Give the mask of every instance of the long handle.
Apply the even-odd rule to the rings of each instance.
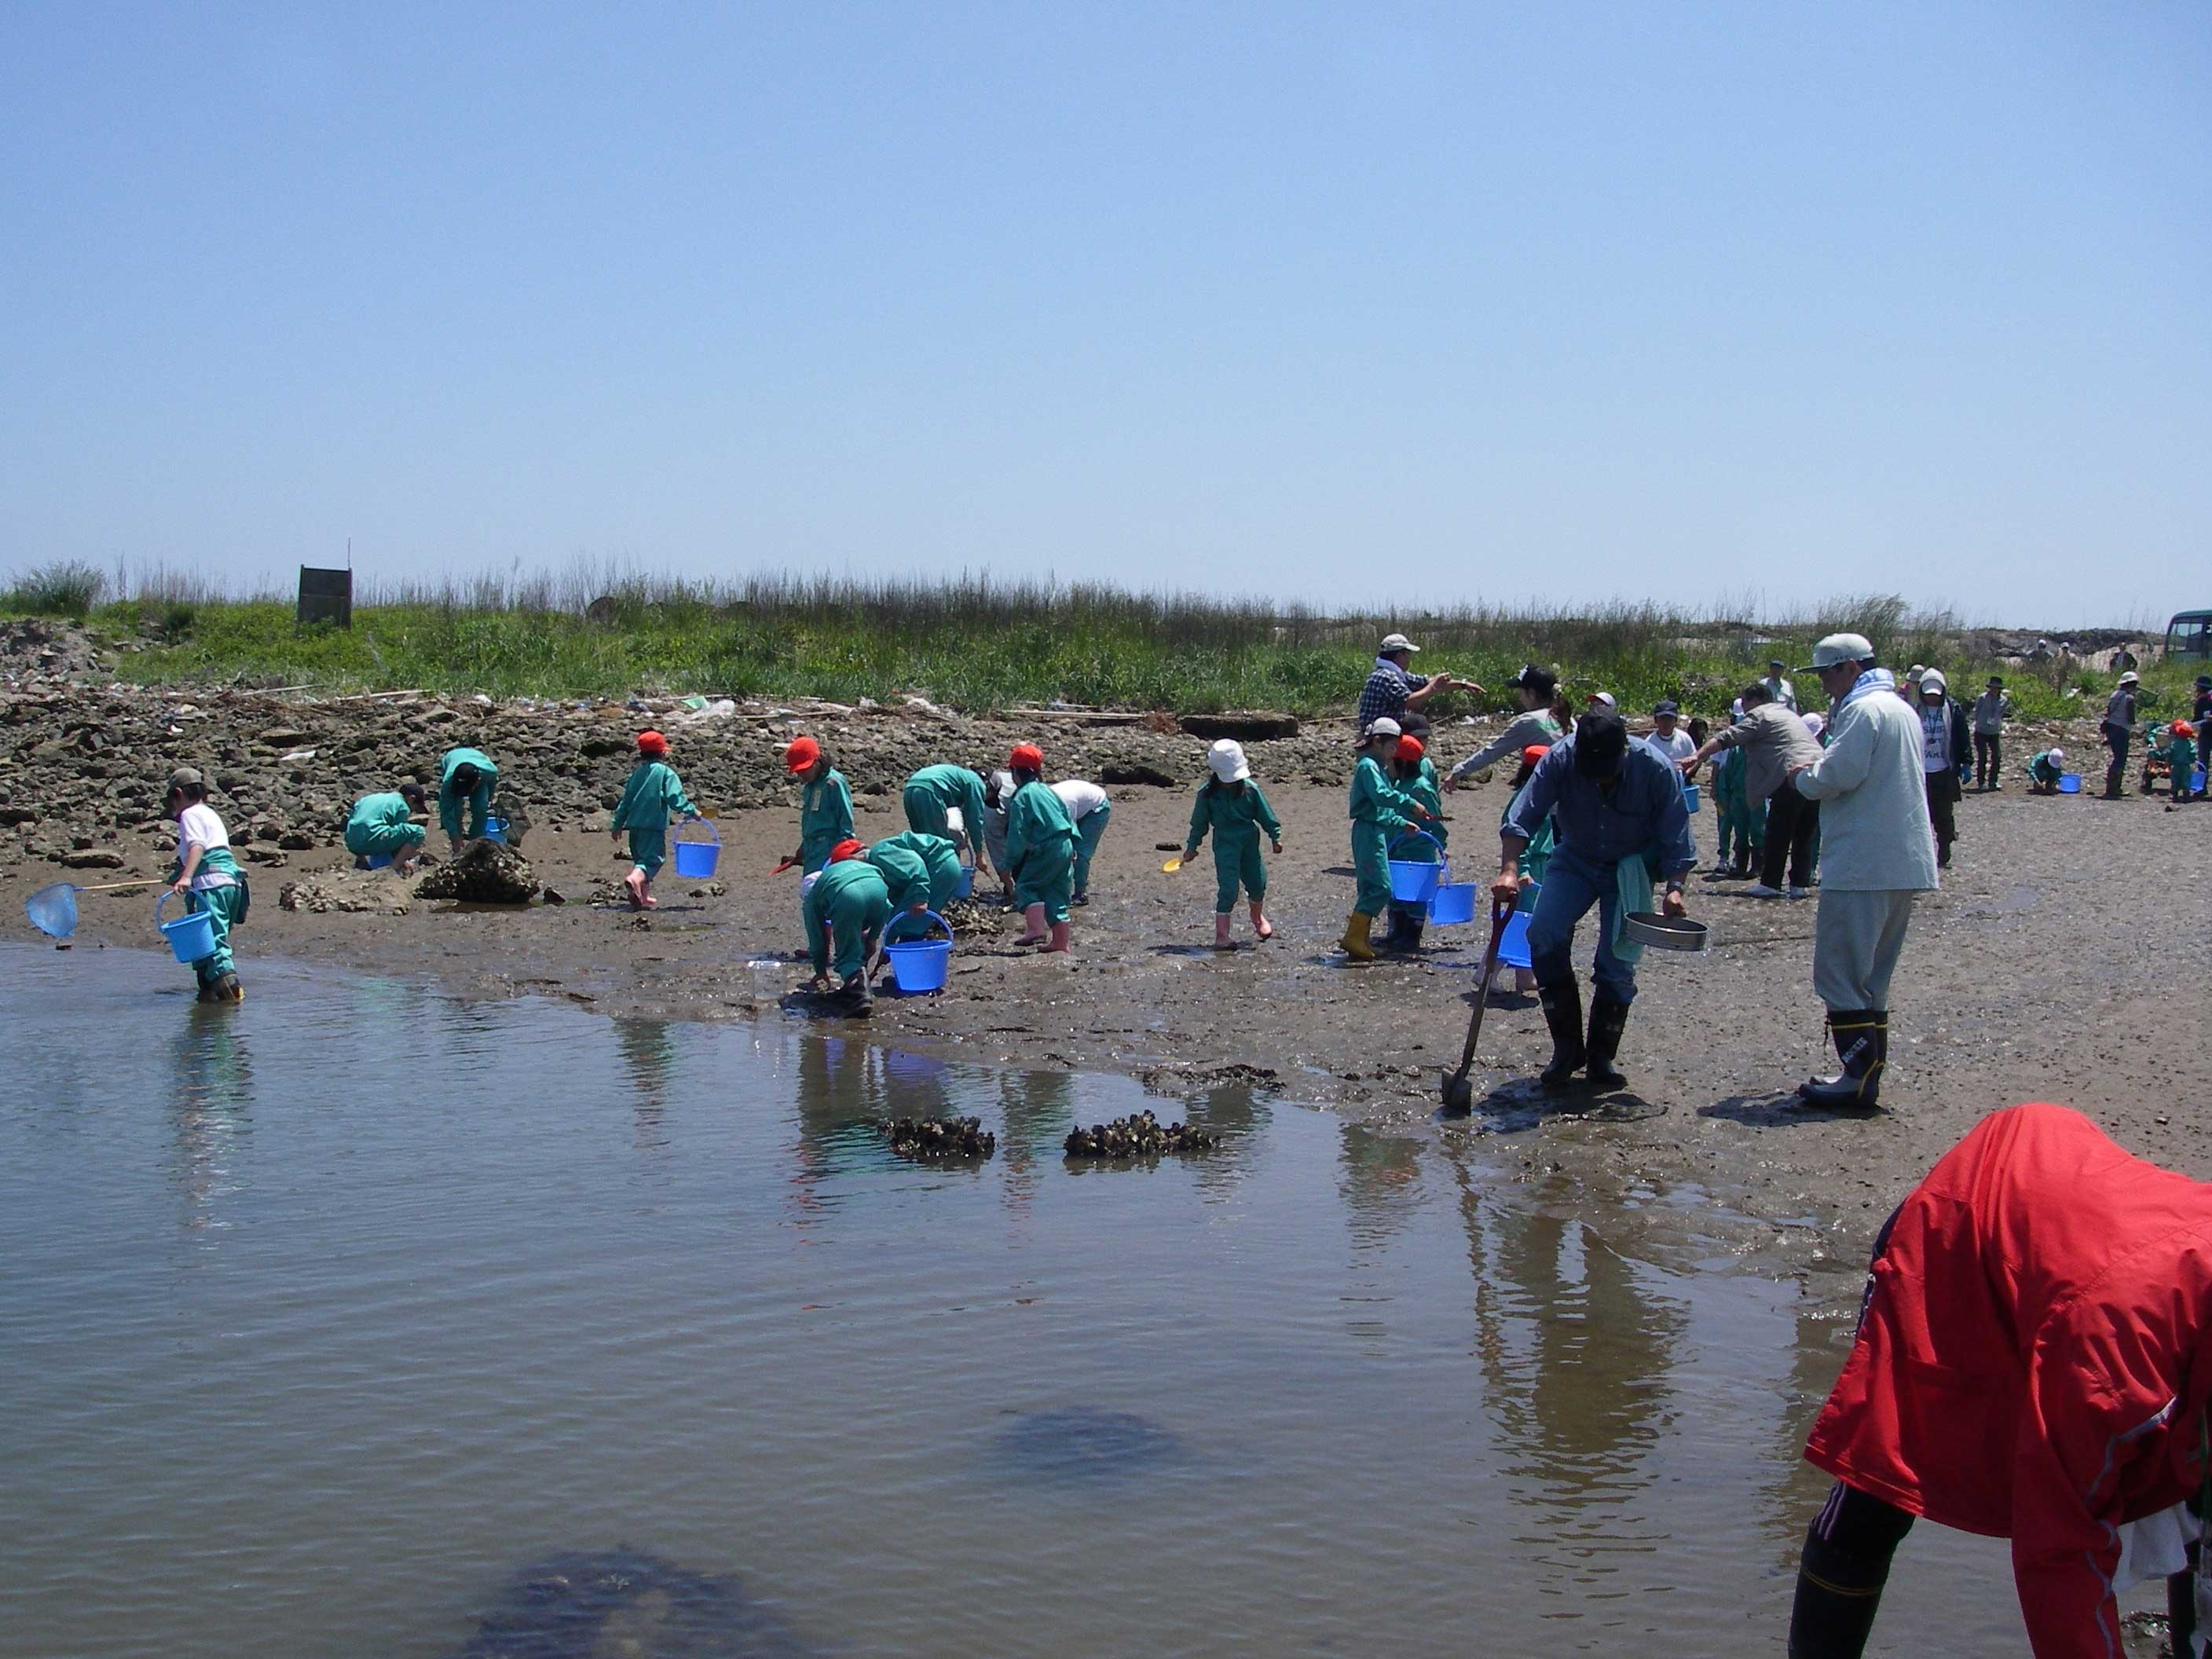
[[[148,878],[127,881],[88,886],[79,886],[75,889],[79,892],[96,892],[124,889],[157,883],[160,878]]]
[[[1504,933],[1514,913],[1514,902],[1493,894],[1492,930],[1484,960],[1458,1074],[1463,1077],[1471,1068],[1487,1002],[1490,977],[1495,969]]]

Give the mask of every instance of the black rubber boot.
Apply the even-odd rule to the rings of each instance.
[[[1418,913],[1393,902],[1387,908],[1389,925],[1384,936],[1372,942],[1378,951],[1393,954],[1408,953],[1418,948],[1420,933],[1420,923],[1414,919]]]
[[[1807,1105],[1823,1108],[1870,1110],[1877,1107],[1880,1075],[1886,1064],[1887,1017],[1887,1011],[1836,1012],[1830,1015],[1831,1035],[1842,1064],[1842,1073],[1832,1079],[1815,1079],[1800,1085],[1797,1093]]]
[[[1815,1537],[1808,1537],[1802,1553],[1788,1638],[1788,1659],[1860,1659],[1873,1626],[1889,1570],[1890,1559],[1870,1560]]]
[[[1601,1089],[1618,1089],[1626,1085],[1626,1077],[1613,1066],[1628,1017],[1629,1005],[1612,998],[1601,988],[1594,992],[1587,1042],[1587,1075],[1591,1084]]]
[[[1581,998],[1577,981],[1571,976],[1560,981],[1539,987],[1540,1001],[1553,1042],[1553,1056],[1539,1079],[1547,1089],[1567,1086],[1588,1060],[1583,1032]]]
[[[846,977],[841,988],[842,994],[857,1005],[866,1006],[872,1001],[872,990],[865,968]]]

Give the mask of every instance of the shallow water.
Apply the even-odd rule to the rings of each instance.
[[[1494,1166],[1482,1141],[1379,1130],[1226,1091],[1193,1105],[1224,1149],[1153,1168],[1076,1168],[1059,1156],[1066,1129],[1145,1103],[1124,1080],[974,1070],[770,1026],[615,1023],[555,1003],[460,1004],[420,988],[256,965],[243,1008],[197,1008],[184,971],[147,953],[0,946],[18,1012],[0,1038],[0,1650],[27,1655],[447,1655],[605,1651],[922,1655],[1778,1653],[1799,1534],[1824,1486],[1796,1454],[1842,1349],[1791,1285],[1630,1255],[1616,1218],[1577,1215]],[[2003,1547],[1920,1528],[1902,1553],[1876,1651],[2020,1651]],[[648,1563],[605,1582],[645,1589],[623,1621],[528,1644],[479,1633],[581,1562]],[[890,1110],[975,1113],[999,1133],[999,1156],[978,1169],[921,1170],[896,1163],[859,1121]],[[702,1638],[653,1587],[663,1566],[719,1632]]]

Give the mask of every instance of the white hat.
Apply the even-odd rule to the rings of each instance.
[[[1207,764],[1221,781],[1231,782],[1249,779],[1250,773],[1243,750],[1237,742],[1225,738],[1216,741],[1210,748]]]
[[[1422,648],[1411,642],[1407,637],[1401,633],[1394,632],[1385,636],[1381,643],[1378,654],[1386,655],[1401,651],[1417,653]]]
[[[1908,670],[1907,678],[1917,680],[1929,672],[1923,665],[1914,663]]]
[[[1948,691],[1948,681],[1940,670],[1929,669],[1921,676],[1920,682],[1921,688],[1923,692],[1932,688],[1939,691]]]
[[[2118,677],[2118,684],[2127,684],[2139,683],[2139,676],[2135,671],[2126,671]]]
[[[1802,722],[1809,734],[1815,738],[1821,736],[1826,723],[1825,715],[1816,711],[1804,713],[1801,717]]]
[[[1370,723],[1363,734],[1364,740],[1368,741],[1384,736],[1395,738],[1402,735],[1402,728],[1396,720],[1388,717],[1380,717]]]
[[[1732,702],[1730,713],[1732,719],[1741,720],[1746,713],[1741,698],[1737,698]]]
[[[2054,746],[2047,751],[2047,757],[2054,762],[2062,761],[2066,757],[2063,747]]]
[[[1611,694],[1601,690],[1590,694],[1586,702],[1595,702],[1608,709],[1617,709],[1616,701]]]
[[[1871,643],[1863,635],[1839,632],[1825,637],[1815,645],[1813,664],[1807,665],[1809,672],[1830,668],[1847,660],[1863,663],[1872,659],[1875,653]]]

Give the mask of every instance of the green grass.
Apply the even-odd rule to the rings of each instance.
[[[1993,665],[1960,659],[1958,624],[1950,617],[1917,615],[1894,597],[1840,600],[1790,624],[1699,621],[1651,606],[1621,606],[1588,615],[1478,607],[1423,615],[1327,617],[1252,602],[962,578],[940,583],[757,580],[725,587],[578,572],[562,586],[545,577],[361,594],[350,630],[297,626],[289,599],[232,597],[169,571],[114,583],[135,597],[97,605],[99,572],[50,566],[0,596],[0,611],[82,615],[67,606],[82,596],[94,629],[148,644],[122,659],[121,673],[149,684],[306,684],[331,693],[416,687],[443,692],[576,696],[658,692],[884,701],[911,692],[974,713],[1050,702],[1188,713],[1260,707],[1308,714],[1351,712],[1382,633],[1403,628],[1426,647],[1419,661],[1498,686],[1525,659],[1559,665],[1571,690],[1608,690],[1632,713],[1673,696],[1692,712],[1717,715],[1772,654],[1802,663],[1819,635],[1847,628],[1869,635],[1886,663],[1935,662],[1970,696]],[[2110,687],[2105,677],[2081,676],[2081,699],[2069,702],[2057,678],[2000,664],[2023,716],[2075,713]],[[2146,672],[2148,714],[2185,705],[2192,665],[2156,664]],[[579,614],[594,592],[610,599],[597,624]],[[1438,698],[1431,711],[1449,716],[1470,707],[1467,698]]]

